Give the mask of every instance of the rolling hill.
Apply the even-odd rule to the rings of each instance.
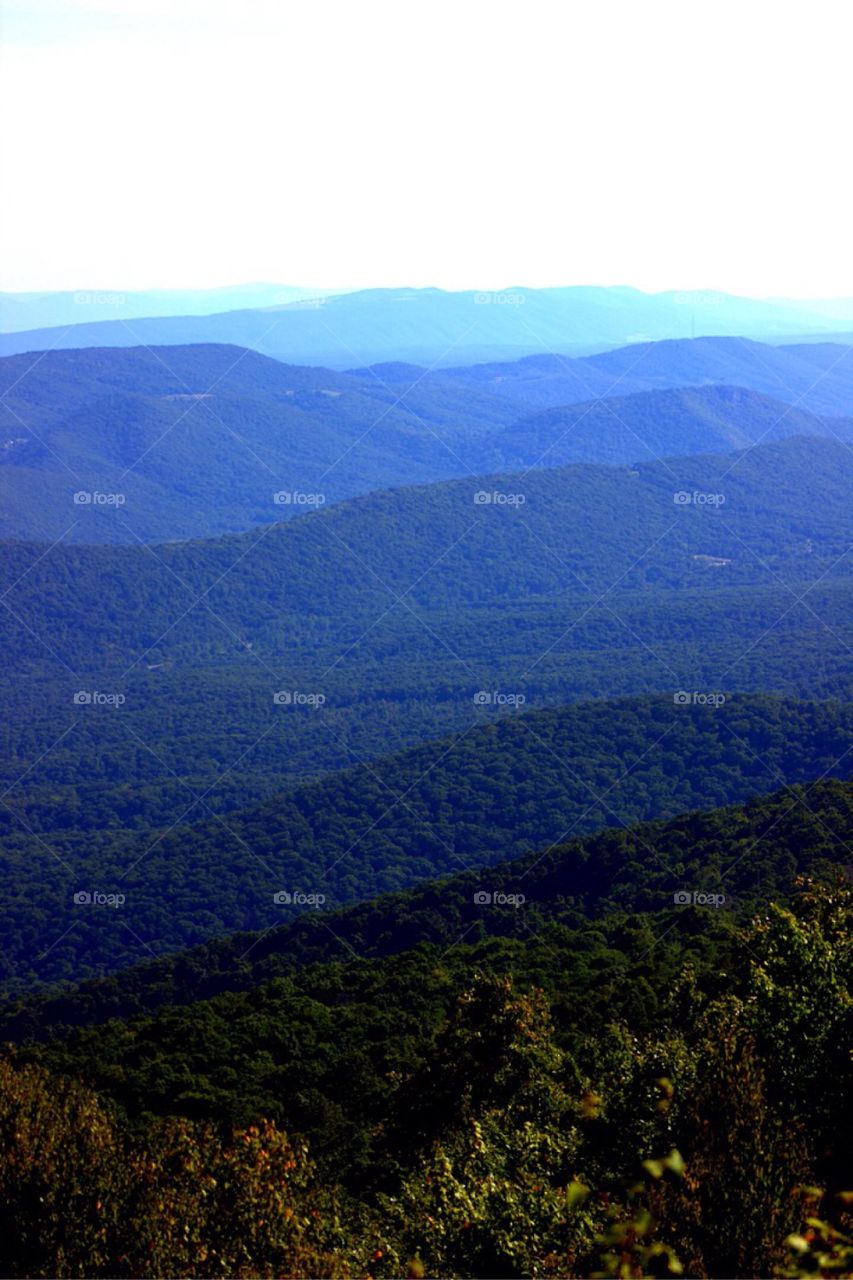
[[[235,531],[304,512],[304,502],[332,501],[392,485],[435,480],[466,472],[455,451],[481,432],[511,422],[516,409],[496,397],[445,382],[435,387],[409,386],[405,400],[373,376],[359,379],[321,369],[288,366],[243,348],[211,346],[151,349],[55,351],[36,360],[24,355],[0,360],[0,486],[3,508],[0,533],[51,541],[65,534],[71,541],[151,541]],[[86,506],[74,501],[77,494],[94,495]],[[291,499],[277,504],[276,493]]]
[[[4,979],[7,989],[107,972],[150,954],[164,954],[234,930],[271,928],[284,918],[321,906],[361,901],[452,871],[482,867],[566,840],[567,836],[736,801],[816,777],[851,777],[851,706],[738,695],[711,706],[691,699],[684,704],[668,698],[602,702],[512,716],[312,782],[243,812],[139,833],[109,832],[7,838],[2,853],[6,933]]]
[[[624,920],[623,912],[665,912],[671,924],[686,926],[684,937],[694,932],[695,915],[674,910],[672,883],[725,896],[727,908],[721,919],[757,910],[767,898],[786,899],[795,875],[813,873],[821,863],[845,866],[845,845],[853,833],[853,785],[831,779],[756,795],[743,803],[579,835],[516,859],[434,880],[344,908],[307,911],[263,932],[232,934],[159,959],[144,958],[109,976],[82,981],[75,987],[27,993],[5,1004],[0,1015],[0,1041],[51,1040],[68,1035],[72,1030],[151,1014],[165,1006],[184,1006],[229,992],[247,992],[247,1002],[257,998],[262,985],[316,965],[373,962],[427,947],[443,955],[455,947],[481,948],[491,938],[531,939],[550,924],[562,923],[576,929],[586,921]],[[91,1060],[92,1039],[79,1041],[69,1052]],[[524,895],[523,911],[514,901],[502,902],[499,895]],[[491,894],[491,903],[474,901],[479,890]],[[137,1025],[143,1037],[151,1030],[151,1022]],[[715,908],[699,917],[708,926]],[[70,1065],[64,1048],[56,1055]]]
[[[477,444],[476,456],[479,470],[543,466],[551,467],[577,462],[622,464],[689,453],[735,451],[764,440],[768,442],[790,436],[823,435],[853,444],[853,418],[819,417],[773,398],[740,388],[715,385],[643,392],[546,410],[494,431]]]
[[[64,513],[61,485],[36,497],[61,457],[122,503],[92,502],[74,537],[0,543],[0,903],[5,923],[0,982],[0,1121],[5,1146],[0,1186],[15,1274],[64,1274],[69,1256],[51,1224],[74,1222],[75,1273],[148,1273],[160,1247],[205,1275],[225,1236],[237,1269],[292,1274],[597,1274],[603,1244],[633,1239],[639,1160],[651,1178],[691,1171],[651,1203],[669,1213],[691,1275],[772,1274],[805,1210],[788,1199],[791,1186],[846,1187],[841,1151],[850,1013],[844,982],[851,895],[842,878],[851,834],[851,486],[853,467],[842,355],[817,343],[770,366],[796,375],[790,401],[713,377],[742,350],[703,343],[645,350],[647,387],[626,352],[607,353],[595,368],[611,399],[546,403],[565,391],[566,363],[542,357],[508,376],[476,369],[437,373],[393,364],[349,373],[285,365],[239,348],[201,346],[171,350],[79,350],[10,362],[9,411],[32,429],[6,449],[20,519]],[[334,501],[272,525],[252,506],[250,457],[294,490],[336,453],[350,461]],[[280,1245],[300,1222],[324,1245],[295,1261]],[[140,489],[103,482],[137,453]],[[707,1230],[690,1197],[698,1189],[716,1208]],[[432,471],[450,445],[462,478]],[[145,542],[176,528],[220,537]],[[787,1205],[767,1230],[767,1204]]]
[[[494,362],[447,370],[454,380],[526,406],[545,409],[611,396],[678,387],[695,387],[711,384],[748,388],[817,414],[850,415],[853,398],[853,349],[849,344],[807,343],[774,346],[739,337],[722,336],[638,343],[572,360],[555,354],[537,354],[515,361]]]
[[[149,662],[198,654],[216,658],[247,646],[257,653],[285,652],[300,633],[316,642],[358,642],[367,623],[373,623],[396,602],[432,613],[569,593],[592,603],[597,593],[638,589],[704,589],[710,576],[716,586],[751,586],[842,574],[853,528],[849,496],[853,474],[853,450],[834,440],[793,438],[726,456],[703,455],[642,463],[633,468],[580,465],[518,474],[482,476],[372,494],[263,530],[201,542],[170,543],[157,547],[76,547],[5,543],[0,584],[8,593],[4,651],[10,664],[30,666],[36,653],[28,639],[40,635],[61,650],[65,661],[103,672],[146,655]],[[104,605],[103,580],[111,583],[111,599]]]
[[[361,967],[420,949],[442,958],[457,947],[487,957],[491,940],[506,938],[528,943],[542,936],[543,952],[556,944],[558,923],[578,931],[590,922],[624,928],[625,913],[650,913],[668,921],[684,941],[717,918],[726,922],[760,908],[767,899],[786,900],[798,874],[813,874],[822,865],[845,865],[845,845],[853,833],[853,787],[848,781],[828,780],[755,795],[743,803],[581,835],[510,861],[432,881],[343,908],[308,911],[260,933],[237,933],[158,959],[145,959],[107,977],[87,979],[58,991],[31,991],[6,1004],[0,1012],[0,1042],[54,1041],[48,1055],[65,1069],[90,1070],[100,1055],[96,1033],[60,1042],[77,1028],[98,1028],[113,1019],[141,1019],[128,1028],[109,1027],[107,1034],[132,1034],[114,1061],[122,1061],[123,1096],[140,1063],[140,1046],[183,1018],[167,1011],[231,993],[246,993],[240,1001],[223,1001],[223,1009],[246,1009],[264,995],[264,985],[308,971],[307,982],[322,987],[309,967],[352,963]],[[688,909],[673,902],[680,884],[725,897],[726,908]],[[491,902],[474,901],[477,892],[488,892]],[[162,1020],[150,1019],[159,1010],[166,1010]],[[596,973],[588,974],[590,997]],[[598,992],[599,1002],[613,988]]]
[[[850,788],[824,782],[729,808],[575,842],[477,877],[459,877],[259,938],[245,936],[11,1009],[3,1033],[51,1038],[6,1046],[0,1060],[4,1185],[24,1211],[9,1214],[8,1250],[18,1275],[63,1273],[67,1251],[56,1244],[45,1209],[73,1200],[80,1272],[147,1271],[164,1238],[189,1261],[178,1270],[204,1270],[213,1251],[282,1273],[533,1275],[552,1266],[569,1239],[577,1276],[595,1274],[603,1246],[626,1239],[623,1224],[637,1221],[639,1161],[653,1189],[669,1173],[679,1198],[638,1220],[655,1256],[671,1256],[664,1240],[675,1238],[690,1275],[777,1274],[785,1240],[826,1188],[846,1186],[843,1134],[849,1127],[849,1000],[846,988],[851,895],[838,873],[839,850],[850,831]],[[767,1231],[765,1183],[786,1187],[805,1174],[811,1185]],[[695,1213],[696,1191],[722,1201],[726,1228]],[[536,1231],[509,1239],[503,1225],[521,1213]],[[808,1225],[835,1244],[837,1233],[811,1216]],[[723,1142],[708,1141],[723,1106]],[[792,1152],[792,1132],[809,1136]],[[764,1176],[752,1192],[757,1158]],[[295,1237],[294,1217],[310,1231]]]
[[[347,374],[285,365],[245,349],[212,346],[61,351],[0,359],[0,499],[0,536],[47,541],[132,543],[218,535],[302,514],[316,502],[331,503],[376,489],[493,471],[582,461],[614,463],[739,448],[759,440],[810,434],[853,440],[853,419],[818,416],[758,392],[714,385],[623,395],[524,417],[522,401],[500,393],[501,382],[481,386],[472,370],[446,374],[390,366]],[[599,377],[600,386],[621,386],[616,373]],[[538,386],[519,377],[519,390],[532,386],[535,404]]]
[[[580,466],[377,493],[247,535],[149,548],[3,544],[0,622],[1,686],[6,714],[0,729],[1,829],[8,833],[147,828],[246,805],[304,778],[435,738],[507,711],[658,691],[772,691],[803,697],[848,697],[850,632],[850,451],[834,440],[789,439],[735,455],[681,459],[626,468]],[[475,501],[478,495],[525,498],[523,503]],[[693,501],[709,494],[725,502]]]

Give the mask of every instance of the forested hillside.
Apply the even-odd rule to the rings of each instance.
[[[114,974],[58,989],[24,994],[7,1003],[0,1026],[0,1041],[47,1040],[115,1018],[127,1019],[166,1006],[181,1006],[230,992],[244,992],[250,1004],[257,985],[319,965],[381,960],[426,945],[436,948],[479,945],[492,938],[524,940],[551,922],[577,927],[641,911],[662,913],[681,930],[699,917],[704,926],[749,914],[771,898],[787,899],[795,875],[832,865],[847,874],[845,844],[853,819],[853,790],[849,781],[825,780],[753,796],[744,804],[640,823],[609,822],[599,833],[569,837],[507,861],[458,873],[350,906],[297,912],[270,930],[232,934],[159,959],[147,958]],[[703,910],[685,912],[672,899],[680,889],[713,895]],[[474,900],[481,890],[491,895],[487,904]]]
[[[600,593],[621,595],[636,588],[716,591],[720,587],[808,584],[842,576],[853,523],[848,493],[853,483],[853,451],[838,441],[795,438],[728,456],[699,456],[637,464],[636,468],[581,466],[469,479],[377,493],[264,530],[202,542],[170,543],[151,549],[5,543],[1,582],[8,596],[3,643],[22,667],[44,660],[31,638],[48,638],[65,662],[104,671],[127,661],[227,654],[240,646],[280,652],[310,631],[312,642],[360,642],[365,628],[403,597],[406,607],[437,612],[568,593],[590,605]]]
[[[683,454],[741,449],[755,443],[795,436],[824,435],[849,444],[853,439],[853,418],[818,417],[775,398],[735,387],[712,386],[608,397],[600,401],[553,408],[519,420],[508,427],[494,431],[477,444],[476,461],[479,470],[540,466],[553,467],[575,462],[623,464]]]
[[[305,785],[250,809],[216,816],[188,795],[183,821],[165,829],[10,834],[2,853],[7,938],[3,976],[8,989],[64,979],[74,981],[233,930],[271,927],[301,911],[359,901],[455,870],[480,867],[564,840],[568,835],[726,803],[817,777],[850,777],[852,727],[850,706],[735,696],[721,705],[682,704],[668,698],[595,703],[514,716]],[[111,910],[77,899],[80,893],[116,901]]]
[[[449,466],[496,469],[316,504],[310,514],[207,540],[140,544],[132,502],[94,505],[108,543],[123,520],[131,545],[70,545],[65,539],[2,544],[2,1033],[15,1042],[0,1062],[1,1219],[14,1274],[430,1275],[797,1274],[813,1247],[842,1265],[845,1184],[836,1137],[848,1115],[851,539],[849,426],[837,409],[845,372],[820,346],[780,357],[824,389],[810,410],[735,386],[671,390],[700,357],[719,369],[741,343],[649,352],[648,385],[631,390],[631,367],[618,352],[588,366],[629,395],[570,409],[561,362],[427,375],[397,367],[347,375],[285,366],[225,349],[183,350],[187,383],[161,368],[139,395],[140,353],[57,353],[28,392],[46,438],[6,450],[20,512],[29,506],[22,457],[34,478],[55,445],[100,476],[139,449],[155,456],[147,532],[191,530],[195,502],[217,529],[247,523],[247,474],[215,454],[199,490],[184,486],[188,525],[174,525],[171,503],[206,445],[207,435],[176,439],[177,452],[159,454],[177,396],[202,424],[209,377],[236,375],[228,434],[250,423],[257,443],[290,466],[358,453],[366,488],[431,471],[450,439],[459,447]],[[225,475],[234,506],[212,513]]]
[[[807,1274],[813,1250],[844,1274],[845,1164],[840,1138],[846,1122],[849,936],[851,890],[837,870],[851,832],[851,790],[836,783],[794,789],[736,808],[581,840],[479,877],[466,875],[333,916],[324,943],[307,921],[257,940],[245,939],[81,991],[78,997],[37,1005],[6,1032],[47,1031],[137,1005],[191,999],[205,983],[230,992],[37,1044],[24,1043],[1,1062],[0,1128],[7,1151],[0,1196],[21,1207],[6,1236],[14,1273],[48,1272],[59,1256],[87,1275],[220,1269],[324,1275],[529,1274],[558,1277],[649,1271],[662,1258],[672,1274]],[[74,1187],[78,1212],[59,1237],[49,1224]],[[515,902],[475,902],[476,890],[517,895]],[[673,902],[673,882],[711,901]]]
[[[482,431],[511,423],[517,412],[502,399],[448,382],[421,386],[415,377],[404,398],[376,377],[351,377],[325,369],[285,365],[243,347],[214,346],[55,351],[0,359],[0,492],[3,502],[1,536],[33,539],[124,543],[219,535],[300,515],[314,506],[393,485],[431,481],[466,473],[457,453]]]
[[[381,488],[575,462],[628,464],[690,454],[723,452],[793,436],[821,436],[848,442],[853,434],[853,379],[847,400],[831,381],[842,377],[844,348],[829,373],[796,353],[788,371],[784,349],[744,350],[735,343],[728,360],[741,386],[705,385],[718,363],[700,354],[684,375],[702,385],[683,388],[660,373],[658,352],[649,355],[649,386],[624,371],[591,368],[592,380],[558,362],[511,365],[491,378],[475,369],[444,371],[392,363],[344,372],[287,365],[242,347],[221,345],[63,350],[0,358],[0,537],[73,543],[137,543],[238,532]],[[825,397],[815,413],[803,378],[809,373]]]
[[[0,347],[0,1280],[853,1280],[853,630],[853,260],[849,251],[849,52],[836,4],[708,9],[673,2],[534,5],[267,0],[10,0],[3,21],[4,175]]]
[[[575,467],[497,481],[484,493],[522,493],[523,505],[477,504],[478,480],[375,495],[252,535],[156,548],[79,548],[7,545],[4,568],[0,769],[5,795],[0,821],[8,834],[149,828],[224,814],[326,769],[341,769],[515,710],[653,692],[701,695],[769,691],[809,698],[849,697],[850,597],[846,553],[850,537],[849,452],[835,441],[793,440],[753,449],[732,461],[705,458],[626,469]],[[718,493],[724,504],[675,503],[673,494]]]
[[[600,396],[627,395],[634,392],[705,385],[738,386],[775,397],[814,413],[849,414],[853,389],[853,354],[849,345],[830,341],[774,346],[737,337],[709,337],[638,342],[574,360],[552,354],[535,354],[517,361],[500,361],[449,370],[450,376],[480,390],[544,408],[576,403]]]

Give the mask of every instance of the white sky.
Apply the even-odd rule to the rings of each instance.
[[[6,41],[0,95],[2,289],[201,287],[256,280],[319,286],[435,285],[450,289],[585,283],[636,285],[642,289],[713,288],[756,295],[853,296],[851,165],[853,6],[845,0],[562,0],[428,0],[10,0],[1,24]]]

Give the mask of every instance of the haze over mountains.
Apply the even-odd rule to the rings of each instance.
[[[853,526],[847,490],[853,481],[853,450],[834,439],[792,438],[730,455],[692,456],[619,467],[583,465],[463,479],[379,492],[258,531],[205,541],[173,542],[157,547],[77,547],[6,543],[3,572],[27,623],[64,646],[68,658],[88,664],[120,664],[156,647],[158,657],[204,652],[228,654],[236,642],[287,648],[293,635],[281,632],[282,619],[326,620],[332,634],[344,636],[402,593],[410,604],[429,609],[481,606],[568,591],[581,596],[601,591],[701,587],[712,570],[716,587],[842,577]],[[97,606],[103,576],[123,601],[122,607],[99,616]],[[184,612],[187,594],[202,596],[213,609]],[[29,645],[10,645],[25,667],[35,655]],[[171,624],[162,643],[153,603]]]
[[[623,395],[638,391],[713,383],[748,387],[818,413],[849,413],[853,357],[849,343],[800,343],[772,346],[734,337],[712,337],[687,340],[665,340],[615,348],[574,362],[548,353],[510,363],[476,365],[467,370],[453,370],[452,375],[470,385],[544,408],[573,403],[604,395]]]
[[[727,455],[691,457],[624,467],[579,465],[375,493],[252,533],[152,548],[4,543],[2,599],[4,829],[12,842],[24,831],[55,845],[62,833],[148,830],[242,807],[304,777],[372,758],[512,711],[652,691],[783,692],[802,697],[849,697],[851,503],[853,453],[837,440],[797,437]],[[514,501],[477,501],[482,493]]]
[[[163,289],[136,291],[101,289],[84,289],[56,292],[0,292],[0,333],[11,333],[49,327],[148,317],[205,315],[238,309],[274,307],[347,291],[287,285],[258,283],[217,288],[189,290]]]
[[[576,360],[546,355],[503,364],[435,371],[394,364],[345,372],[285,365],[245,348],[214,346],[55,351],[0,360],[0,537],[85,542],[133,542],[216,535],[302,514],[309,508],[387,487],[504,470],[555,466],[577,461],[621,464],[699,452],[716,452],[795,435],[853,440],[853,359],[848,348],[824,344],[773,347],[736,339],[695,339],[628,348]]]
[[[578,354],[644,341],[710,335],[723,335],[780,340],[850,331],[853,327],[853,301],[815,302],[762,301],[705,291],[646,294],[633,288],[576,287],[452,293],[436,289],[385,289],[364,291],[258,309],[230,310],[207,316],[176,316],[156,311],[143,319],[86,321],[85,306],[74,306],[75,321],[0,336],[0,355],[57,348],[152,345],[229,344],[245,346],[290,363],[317,364],[339,369],[383,361],[407,361],[442,367],[551,351]]]

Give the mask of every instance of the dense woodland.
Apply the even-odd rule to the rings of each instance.
[[[145,828],[181,820],[200,794],[214,813],[245,806],[296,781],[466,728],[507,708],[473,701],[479,690],[523,697],[526,708],[660,691],[775,692],[810,698],[849,697],[850,593],[846,549],[852,528],[844,490],[851,455],[837,441],[795,440],[755,448],[737,461],[724,483],[728,501],[720,508],[674,505],[674,486],[716,493],[728,459],[680,460],[676,480],[662,463],[630,469],[580,467],[533,473],[524,479],[524,507],[474,506],[475,484],[468,481],[375,495],[243,537],[148,548],[73,548],[4,544],[1,689],[6,715],[0,730],[1,829],[18,836],[72,828]],[[326,699],[319,711],[273,704],[277,689],[318,692]],[[122,706],[75,705],[80,690],[122,695]]]
[[[853,1276],[853,1177],[841,1136],[853,1127],[849,1061],[853,718],[851,595],[853,365],[832,343],[781,347],[711,338],[447,369],[393,361],[341,372],[288,365],[231,345],[70,351],[0,360],[7,388],[0,488],[11,493],[0,544],[0,909],[0,1225],[4,1275],[53,1277],[552,1277]],[[335,479],[318,510],[272,501],[274,490],[322,490],[329,467]],[[125,503],[74,504],[71,489],[116,490],[130,467]],[[407,342],[442,299],[412,295]],[[258,312],[233,314],[245,339]],[[365,319],[366,295],[342,306]],[[57,454],[78,474],[57,479]]]
[[[307,783],[247,809],[212,816],[188,794],[184,808],[195,810],[196,822],[138,832],[93,830],[10,835],[4,843],[5,988],[15,991],[38,982],[83,979],[144,958],[197,943],[222,932],[270,927],[298,911],[316,908],[276,902],[275,893],[322,895],[328,907],[365,899],[452,871],[486,866],[594,829],[720,805],[823,776],[851,777],[851,705],[737,696],[721,706],[679,705],[667,698],[582,703],[567,708],[514,715]],[[116,909],[82,909],[74,896],[81,891],[124,896]]]
[[[672,591],[815,583],[820,577],[842,578],[852,519],[846,495],[853,472],[850,449],[837,440],[796,438],[751,448],[739,455],[693,456],[620,467],[583,465],[479,477],[371,494],[277,525],[235,536],[146,547],[83,547],[4,544],[3,587],[15,586],[15,609],[4,622],[18,662],[42,658],[21,643],[27,626],[45,631],[68,664],[100,663],[100,669],[144,652],[150,661],[190,653],[221,654],[242,643],[279,647],[292,628],[297,640],[311,619],[315,638],[359,638],[358,622],[373,621],[396,593],[426,612],[486,605],[505,598],[537,599],[565,591],[579,598],[606,591],[620,597],[634,589]],[[130,510],[103,517],[133,520]],[[200,595],[203,608],[190,609]]]
[[[574,843],[530,864],[530,904],[485,910],[477,933],[464,932],[473,878],[444,882],[330,919],[340,959],[324,958],[307,925],[292,926],[305,937],[271,942],[244,988],[198,1001],[182,963],[163,969],[147,988],[174,1007],[70,1034],[66,1025],[91,1015],[98,991],[33,1007],[42,1042],[25,1041],[5,1056],[0,1127],[10,1155],[1,1175],[13,1275],[477,1275],[502,1276],[846,1274],[850,1264],[848,1170],[840,1138],[849,1121],[850,887],[837,862],[851,831],[851,789],[830,783],[735,808]],[[727,907],[657,905],[659,871],[638,855],[649,843],[691,883],[737,886]],[[495,872],[489,886],[526,884],[521,863]],[[279,955],[287,976],[263,978],[263,966]],[[147,989],[130,971],[129,1003]]]
[[[345,373],[287,365],[234,346],[53,351],[0,359],[0,537],[49,541],[133,543],[188,537],[210,537],[303,514],[306,508],[292,495],[316,495],[325,504],[390,486],[579,462],[625,464],[696,453],[717,453],[794,436],[851,440],[853,424],[830,398],[829,412],[812,412],[796,349],[756,349],[751,376],[743,385],[664,386],[627,395],[621,377],[595,372],[586,390],[582,374],[555,367],[560,380],[523,377],[524,367],[480,384],[467,370],[440,373],[396,364]],[[78,494],[119,494],[120,506],[109,501],[78,503]],[[744,376],[743,351],[727,355],[733,376]],[[780,366],[769,384],[762,358]],[[289,502],[274,503],[276,492],[289,494]],[[556,407],[540,413],[541,399]],[[675,370],[678,347],[669,353]]]

